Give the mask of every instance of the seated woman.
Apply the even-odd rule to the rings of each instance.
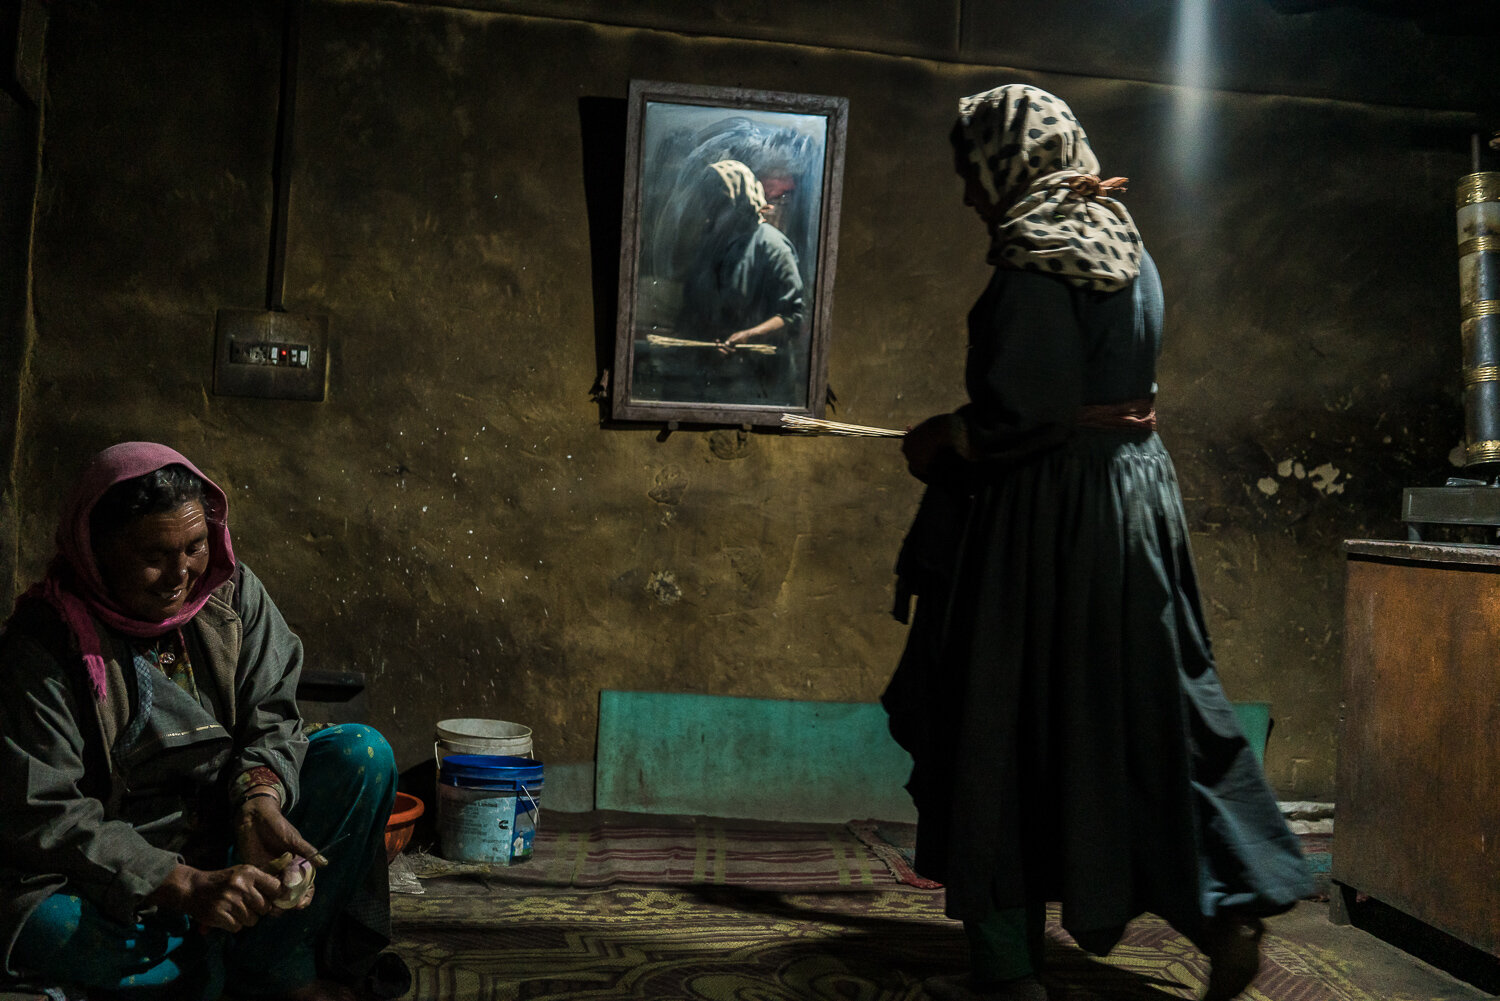
[[[9,982],[139,998],[212,999],[227,990],[236,997],[355,998],[385,984],[398,995],[406,987],[404,963],[381,951],[390,939],[383,835],[397,780],[392,750],[378,732],[363,725],[341,725],[305,737],[295,702],[303,649],[258,580],[232,553],[225,493],[178,453],[161,445],[132,441],[95,455],[72,492],[56,534],[58,552],[44,579],[21,597],[0,638],[0,833],[0,959]]]

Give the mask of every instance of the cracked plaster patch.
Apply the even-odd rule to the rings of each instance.
[[[1344,484],[1335,482],[1340,474],[1339,470],[1330,463],[1325,463],[1311,470],[1313,487],[1326,495],[1344,492]]]
[[[647,592],[664,605],[673,605],[682,599],[682,591],[673,572],[668,570],[656,572],[652,574],[646,586]]]
[[[1278,462],[1276,469],[1277,475],[1282,478],[1308,479],[1312,488],[1325,495],[1342,494],[1351,477],[1340,470],[1330,462],[1326,462],[1310,470],[1301,462],[1289,458]],[[1257,481],[1257,487],[1266,496],[1273,496],[1279,491],[1279,484],[1272,478],[1268,476]],[[1338,481],[1342,474],[1343,482]]]

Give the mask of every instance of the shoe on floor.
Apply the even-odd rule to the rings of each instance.
[[[1229,1001],[1247,988],[1258,974],[1260,963],[1260,944],[1264,928],[1261,920],[1254,918],[1220,916],[1211,923],[1205,942],[1205,949],[1211,965],[1209,983],[1202,1001]]]
[[[971,974],[942,975],[929,978],[923,982],[923,989],[933,1001],[1048,1001],[1048,993],[1038,978],[1033,975],[978,989],[973,986]]]

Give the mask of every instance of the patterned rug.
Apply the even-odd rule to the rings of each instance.
[[[1311,899],[1327,900],[1330,888],[1331,872],[1332,833],[1311,833],[1300,835],[1304,855],[1314,878],[1315,892]]]
[[[888,864],[872,852],[852,828],[826,824],[764,823],[756,821],[680,816],[649,816],[611,811],[585,813],[550,813],[536,835],[533,859],[513,866],[454,864],[422,851],[407,854],[407,860],[419,878],[463,875],[487,877],[510,886],[588,888],[618,884],[747,886],[765,890],[841,890],[890,884]]]
[[[963,970],[966,954],[961,928],[942,915],[941,893],[904,887],[863,893],[791,894],[732,887],[599,889],[576,892],[397,896],[398,948],[414,970],[413,1001],[636,999],[647,1001],[807,1001],[924,999],[923,978]],[[1064,1001],[1196,999],[1206,985],[1207,965],[1193,948],[1159,919],[1145,917],[1132,924],[1125,940],[1103,961],[1085,954],[1058,928],[1054,911],[1048,926],[1048,966],[1053,998]],[[1263,972],[1245,1001],[1393,1001],[1358,988],[1338,958],[1278,936],[1273,931],[1265,938]]]
[[[961,927],[942,913],[942,891],[905,885],[850,829],[836,825],[772,825],[730,821],[576,815],[538,839],[536,859],[519,866],[457,866],[423,855],[402,857],[403,869],[421,874],[419,892],[392,896],[398,948],[415,972],[411,1001],[557,1001],[564,999],[634,999],[664,1001],[922,1001],[924,978],[964,969],[966,951]],[[1064,1001],[1160,1001],[1198,997],[1208,972],[1201,956],[1163,922],[1148,916],[1132,924],[1123,943],[1104,961],[1086,955],[1059,929],[1055,911],[1048,922],[1048,960],[1054,998]],[[1274,921],[1265,939],[1263,972],[1246,1001],[1394,1001],[1357,987],[1345,965],[1320,949],[1278,936]]]

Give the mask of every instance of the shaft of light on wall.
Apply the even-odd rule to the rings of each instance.
[[[1210,0],[1184,0],[1179,7],[1174,53],[1176,92],[1172,126],[1169,132],[1172,158],[1182,182],[1190,182],[1200,178],[1211,142],[1209,118],[1206,113],[1210,88],[1215,84],[1211,77],[1213,43],[1210,14]]]

